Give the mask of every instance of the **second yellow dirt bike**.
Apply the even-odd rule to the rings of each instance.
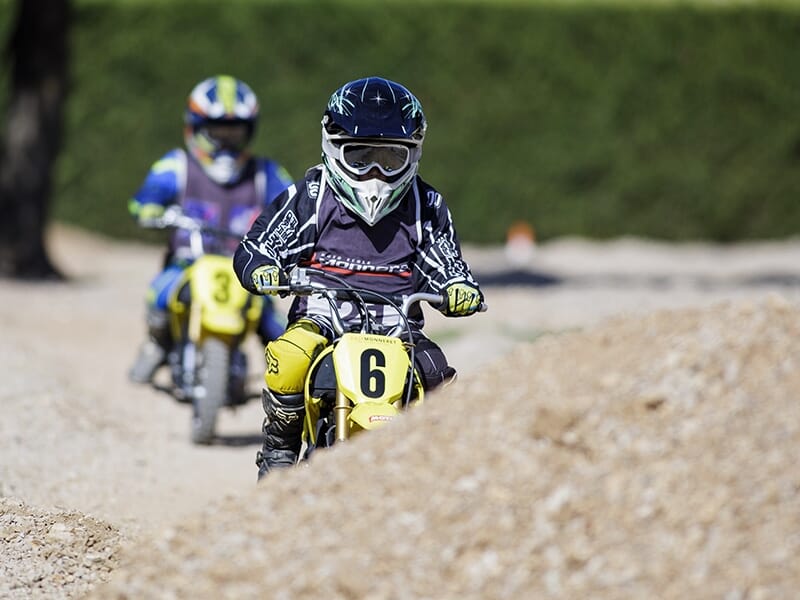
[[[247,392],[248,360],[242,345],[246,338],[257,329],[264,299],[248,293],[240,285],[233,270],[230,254],[225,251],[227,240],[241,238],[227,231],[212,228],[186,215],[173,213],[150,227],[176,228],[188,232],[191,251],[190,264],[183,273],[181,282],[169,301],[169,315],[173,346],[168,355],[172,384],[167,390],[179,401],[192,404],[191,439],[196,444],[208,444],[214,440],[218,412],[224,407],[235,407],[258,395]]]

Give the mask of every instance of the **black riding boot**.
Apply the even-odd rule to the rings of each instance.
[[[148,339],[141,346],[135,362],[129,373],[130,380],[136,383],[149,383],[159,367],[166,363],[167,354],[172,342],[169,327],[168,312],[149,306],[147,313]]]
[[[264,438],[263,449],[257,453],[256,462],[259,468],[258,475],[259,480],[271,470],[277,468],[288,468],[296,464],[302,443],[302,435],[304,412],[304,401],[303,394],[276,394],[265,389],[262,394],[262,401],[266,416],[263,427]]]

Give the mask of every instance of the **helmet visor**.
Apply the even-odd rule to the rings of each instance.
[[[386,176],[392,177],[397,175],[405,169],[410,163],[410,148],[401,144],[385,144],[345,143],[340,148],[340,161],[345,168],[356,175],[366,175],[372,168],[377,168]]]
[[[215,150],[226,150],[236,152],[240,152],[244,150],[249,143],[251,130],[250,126],[246,123],[209,123],[200,127],[197,131]]]

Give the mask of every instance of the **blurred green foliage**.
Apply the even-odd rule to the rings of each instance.
[[[228,73],[247,81],[260,97],[263,115],[254,149],[278,159],[297,177],[319,160],[320,118],[330,92],[346,81],[368,75],[382,75],[407,85],[421,100],[430,124],[420,174],[445,194],[463,240],[479,243],[500,242],[509,224],[522,218],[534,224],[540,239],[573,234],[600,238],[631,234],[661,238],[730,240],[789,236],[800,231],[800,13],[791,5],[710,7],[697,4],[478,2],[235,1],[83,2],[76,3],[73,33],[72,89],[67,112],[65,147],[58,164],[54,217],[115,236],[141,236],[126,214],[126,204],[156,157],[182,142],[182,113],[187,93],[196,82],[212,74]]]

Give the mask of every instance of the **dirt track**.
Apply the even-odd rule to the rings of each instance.
[[[160,257],[157,248],[118,244],[59,227],[52,237],[53,257],[74,280],[70,285],[0,285],[0,373],[4,416],[0,422],[0,597],[71,597],[115,575],[110,587],[98,588],[98,597],[254,597],[283,572],[291,585],[270,589],[274,597],[294,597],[332,584],[331,598],[511,597],[536,588],[540,596],[570,597],[593,590],[593,597],[676,597],[788,597],[798,586],[800,409],[796,406],[800,384],[800,242],[719,248],[700,245],[673,247],[627,240],[601,245],[568,239],[543,246],[525,269],[509,269],[501,251],[467,249],[468,258],[485,286],[490,312],[469,319],[447,320],[431,313],[428,331],[440,341],[462,377],[440,402],[386,432],[320,458],[308,468],[273,477],[256,489],[254,459],[262,415],[258,401],[222,417],[219,444],[203,449],[188,444],[188,409],[149,389],[131,386],[124,377],[142,334],[142,293]],[[319,514],[330,505],[347,508],[339,519],[363,523],[347,532]],[[351,569],[372,573],[367,582],[326,572],[349,557]],[[304,571],[316,553],[335,548],[341,554]],[[324,494],[305,493],[301,487],[312,478],[325,479]],[[276,571],[267,548],[293,558]],[[656,309],[693,307],[701,312],[657,313]],[[278,525],[290,525],[294,535],[283,534]]]

